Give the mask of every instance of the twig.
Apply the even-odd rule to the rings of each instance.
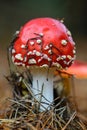
[[[76,114],[76,112],[74,112],[67,123],[66,124],[62,129],[63,130],[65,130],[71,121],[75,118]]]
[[[87,130],[86,126],[82,123],[84,122],[78,121],[77,122],[83,130]]]
[[[76,94],[74,81],[74,76],[72,76],[72,87],[73,99],[75,106],[76,110],[79,111],[76,99]]]
[[[18,123],[16,124],[20,123],[20,122],[14,119],[0,119],[0,123]]]
[[[30,123],[26,123],[27,126],[32,130],[39,130],[37,129]]]

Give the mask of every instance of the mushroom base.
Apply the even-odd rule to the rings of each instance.
[[[45,68],[35,67],[36,68],[32,67],[31,66],[30,71],[33,79],[32,86],[32,90],[36,99],[40,102],[40,111],[47,110],[45,109],[50,109],[51,105],[53,102],[53,96],[54,98],[53,93],[53,80],[54,72],[55,68],[47,68],[49,67]]]

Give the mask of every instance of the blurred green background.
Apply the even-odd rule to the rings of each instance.
[[[72,33],[73,38],[76,43],[77,51],[77,59],[86,61],[87,63],[87,37],[86,39],[87,33],[87,14],[86,10],[87,4],[87,0],[0,0],[0,100],[1,98],[0,102],[4,100],[6,98],[4,97],[9,97],[11,94],[9,85],[4,76],[9,74],[9,68],[7,58],[7,46],[9,45],[16,30],[19,30],[21,26],[29,20],[38,17],[47,17],[60,18],[60,19],[64,18],[65,24],[69,29]],[[79,97],[80,101],[78,101],[79,106],[82,111],[86,111],[87,114],[87,79],[83,80],[77,80],[76,78],[75,82],[76,90],[76,96]],[[5,104],[3,105],[1,105],[1,107],[4,106],[4,108],[6,108]],[[85,99],[83,100],[80,99]]]

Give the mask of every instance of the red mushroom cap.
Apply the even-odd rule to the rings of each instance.
[[[47,66],[51,67],[55,66],[63,68],[69,67],[71,65],[75,58],[75,44],[71,36],[71,34],[70,32],[61,21],[51,18],[36,18],[26,23],[21,29],[17,35],[17,36],[13,42],[12,53],[11,51],[12,57],[12,59],[15,64],[19,66],[24,66],[28,67],[34,65],[42,67],[43,66]]]

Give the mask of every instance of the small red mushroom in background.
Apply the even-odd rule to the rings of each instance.
[[[64,72],[65,72],[69,74],[73,75],[77,78],[82,79],[87,79],[87,62],[81,61],[79,61],[75,60],[74,64],[73,64],[66,70],[61,71]]]
[[[53,80],[54,72],[56,69],[64,69],[68,68],[72,64],[75,59],[75,44],[73,40],[70,32],[63,23],[59,20],[58,20],[51,18],[37,18],[32,20],[31,20],[24,25],[21,29],[17,35],[17,36],[13,42],[11,53],[13,63],[18,66],[22,66],[29,69],[33,77],[32,90],[35,95],[37,100],[41,100],[41,101],[44,108],[43,107],[39,108],[42,110],[45,108],[48,108],[49,104],[51,104],[52,103],[54,98],[53,93]],[[42,85],[43,87],[43,93],[42,99],[40,99],[40,94],[42,90]]]

